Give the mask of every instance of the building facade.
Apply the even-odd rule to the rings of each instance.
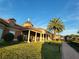
[[[9,32],[13,33],[14,35],[14,39],[18,40],[17,39],[17,37],[21,35],[23,35],[23,40],[28,42],[32,42],[43,41],[50,39],[52,39],[52,34],[46,30],[42,28],[35,28],[34,26],[29,20],[24,23],[23,26],[21,26],[17,24],[16,25],[16,20],[12,18],[5,20],[4,19],[0,19],[0,27],[1,35],[0,33],[0,38],[1,40],[3,36],[4,36]]]

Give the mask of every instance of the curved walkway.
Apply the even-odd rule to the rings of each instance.
[[[70,46],[65,42],[62,44],[62,59],[79,59],[79,53],[77,52]]]

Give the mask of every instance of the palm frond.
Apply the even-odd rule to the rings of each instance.
[[[48,30],[56,30],[56,32],[62,32],[64,29],[64,25],[62,21],[61,22],[60,18],[52,18],[48,24]]]

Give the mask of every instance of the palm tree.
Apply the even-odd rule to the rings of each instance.
[[[79,34],[79,30],[77,33]]]
[[[48,28],[46,28],[50,31],[53,31],[54,33],[54,38],[56,35],[56,33],[58,33],[62,32],[64,28],[64,24],[63,23],[60,19],[61,18],[52,18],[48,24]]]

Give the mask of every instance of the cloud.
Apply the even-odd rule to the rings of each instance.
[[[71,14],[67,16],[66,15],[66,19],[69,19],[66,21],[79,21],[79,15],[74,13],[75,14]]]
[[[61,14],[63,18],[61,19],[65,19],[63,21],[65,24],[65,30],[60,34],[64,35],[75,34],[77,34],[77,32],[79,29],[79,1],[74,1],[76,0],[72,1],[71,1],[67,3],[63,10],[62,14]]]
[[[47,29],[47,24],[43,24],[39,27],[46,29]]]
[[[75,3],[76,9],[77,10],[79,10],[79,1]]]
[[[76,21],[78,24],[79,20],[79,1],[77,0],[72,0],[74,1],[70,0],[68,2],[63,9],[62,14],[61,12],[61,16],[62,16],[64,20],[62,21],[67,22]],[[74,23],[73,22],[73,24],[74,24]]]
[[[67,29],[65,30],[59,34],[63,35],[68,35],[73,34],[77,34],[78,29]]]
[[[47,24],[45,23],[40,25],[38,24],[33,26],[39,28],[47,29]]]
[[[73,15],[70,17],[74,20],[79,21],[79,15]]]

